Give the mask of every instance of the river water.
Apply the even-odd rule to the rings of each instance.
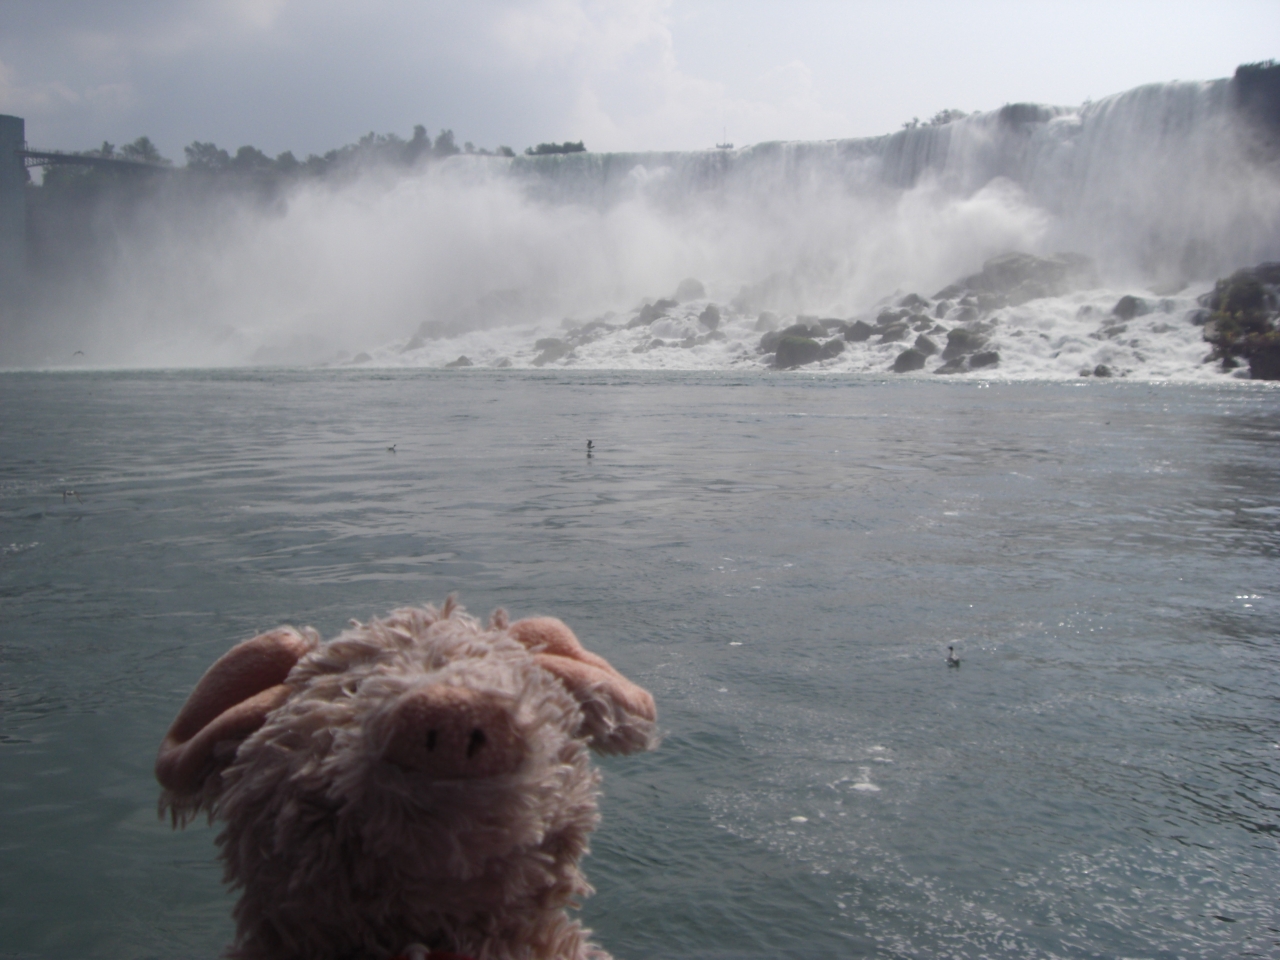
[[[604,819],[586,869],[598,892],[581,914],[618,958],[1004,957],[1215,957],[1280,956],[1280,391],[1255,383],[906,381],[810,374],[523,371],[242,371],[0,374],[0,958],[212,958],[230,940],[230,897],[222,890],[211,830],[201,822],[176,835],[157,819],[151,767],[158,742],[197,676],[232,643],[281,622],[311,623],[330,636],[347,622],[457,592],[472,612],[553,613],[657,698],[665,740],[655,754],[605,760]]]

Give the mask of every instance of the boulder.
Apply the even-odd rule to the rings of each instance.
[[[534,348],[542,352],[533,360],[534,366],[541,366],[565,357],[572,348],[562,340],[554,338],[543,338],[535,342]]]
[[[444,365],[447,368],[456,368],[473,366],[473,362],[465,355],[461,355],[455,360]]]
[[[762,311],[758,316],[754,326],[755,332],[764,332],[774,330],[778,327],[779,320],[778,316],[770,311]]]
[[[709,304],[699,315],[699,322],[708,329],[713,331],[718,328],[721,318],[719,309],[714,304]]]
[[[885,310],[878,315],[876,321],[876,326],[883,327],[907,320],[911,315],[910,311],[906,310]]]
[[[986,351],[973,354],[969,358],[969,365],[970,369],[976,369],[998,365],[1000,359],[997,351]]]
[[[862,342],[868,340],[874,332],[874,328],[869,324],[862,320],[856,320],[847,325],[844,334],[844,339],[848,342]]]
[[[951,360],[976,351],[985,344],[986,338],[981,333],[965,328],[955,328],[947,332],[947,345],[944,349],[942,355],[943,360]]]
[[[901,321],[896,323],[890,324],[880,329],[880,342],[884,343],[900,341],[906,337],[910,329],[910,325],[904,321]]]
[[[1125,321],[1131,320],[1136,317],[1145,315],[1151,312],[1151,307],[1143,299],[1130,295],[1125,295],[1119,299],[1112,311],[1113,316]]]
[[[775,352],[775,366],[780,369],[786,369],[814,362],[820,358],[822,347],[816,340],[806,337],[783,334],[778,341]]]
[[[844,352],[845,348],[845,340],[838,338],[833,338],[822,344],[819,359],[825,360],[834,358]]]
[[[778,343],[783,335],[780,331],[768,331],[762,337],[758,345],[758,352],[763,353],[771,353],[775,351]]]
[[[1092,370],[1093,376],[1101,378],[1109,378],[1113,375],[1111,369],[1105,364],[1099,364]]]
[[[892,369],[894,373],[904,373],[923,369],[926,361],[926,355],[913,348],[909,348],[898,355],[893,364]]]
[[[982,272],[961,279],[935,294],[935,300],[956,298],[967,292],[976,296],[980,307],[986,310],[1007,306],[1016,306],[1034,299],[1062,295],[1076,289],[1096,285],[1096,275],[1091,260],[1079,254],[1060,253],[1048,258],[1041,258],[1027,253],[1011,252],[985,261]]]
[[[924,312],[928,307],[928,301],[915,293],[910,293],[898,301],[898,306],[906,309],[913,313]]]
[[[679,282],[673,299],[679,302],[685,302],[706,298],[705,286],[695,278],[687,278]]]
[[[939,351],[939,347],[934,341],[924,334],[920,334],[916,339],[914,343],[914,349],[925,357],[932,356]]]
[[[1265,263],[1253,268],[1240,270],[1227,278],[1218,280],[1213,291],[1200,298],[1201,305],[1213,311],[1203,327],[1203,338],[1214,347],[1209,359],[1220,360],[1224,369],[1234,369],[1242,358],[1248,361],[1251,379],[1280,380],[1280,263]]]
[[[414,334],[406,344],[400,351],[401,354],[422,348],[425,344],[425,339],[419,334]]]
[[[967,359],[963,356],[958,356],[950,359],[935,369],[933,373],[940,374],[951,374],[963,372],[968,369]]]

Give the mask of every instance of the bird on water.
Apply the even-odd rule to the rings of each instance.
[[[948,646],[948,655],[946,661],[948,667],[959,667],[961,662],[959,658],[955,655],[953,646]]]
[[[387,451],[394,453],[396,452],[396,444],[386,447]]]
[[[594,445],[593,440],[588,439],[586,445],[587,455],[591,456],[593,451]]]

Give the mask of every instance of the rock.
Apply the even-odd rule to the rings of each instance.
[[[541,366],[565,357],[572,348],[562,340],[554,338],[543,338],[535,342],[535,349],[542,351],[533,361],[535,366]]]
[[[979,333],[965,328],[955,328],[947,332],[947,345],[944,349],[942,355],[943,360],[950,360],[975,351],[985,344],[986,338]]]
[[[754,330],[760,332],[775,330],[778,326],[779,320],[778,316],[770,311],[764,311],[759,314],[755,323]]]
[[[709,305],[699,314],[699,322],[708,329],[713,331],[718,328],[721,318],[719,309],[714,305]]]
[[[838,338],[833,338],[822,344],[819,359],[825,360],[834,358],[844,352],[845,348],[845,340]]]
[[[846,326],[844,334],[844,339],[848,342],[862,342],[868,340],[874,332],[874,328],[869,324],[862,320],[856,320]]]
[[[456,360],[445,364],[445,368],[456,368],[473,366],[473,362],[465,355],[460,355]]]
[[[893,364],[892,370],[897,373],[909,372],[923,369],[927,355],[913,348],[909,348],[898,355]]]
[[[881,336],[880,343],[896,342],[905,338],[910,328],[906,322],[899,322],[885,326],[879,331]]]
[[[674,298],[677,302],[685,302],[705,298],[706,292],[703,284],[695,278],[687,278],[678,283]]]
[[[496,368],[509,368],[513,365],[511,360],[507,357],[504,356],[494,361],[493,366]]]
[[[934,315],[935,319],[943,319],[947,314],[953,305],[951,301],[947,300],[939,302],[935,308]]]
[[[1112,311],[1113,315],[1125,321],[1131,320],[1136,317],[1145,315],[1151,312],[1151,308],[1143,299],[1130,295],[1125,295],[1119,299]]]
[[[913,313],[923,312],[928,308],[928,301],[915,293],[911,293],[899,300],[898,306],[906,309]]]
[[[914,349],[926,357],[932,356],[940,350],[938,346],[932,339],[921,333],[916,339],[914,343]]]
[[[998,365],[1000,357],[997,351],[988,351],[976,353],[969,357],[969,365],[970,369],[976,369]]]
[[[1187,321],[1193,325],[1204,326],[1209,320],[1211,316],[1211,311],[1204,308],[1198,308],[1187,312],[1186,317]]]
[[[961,355],[950,359],[933,371],[938,374],[951,374],[963,372],[967,369],[967,359]]]
[[[403,354],[424,347],[426,340],[419,334],[415,334],[411,338],[399,352]]]
[[[1092,370],[1093,376],[1103,378],[1108,378],[1112,376],[1112,371],[1106,364],[1099,364]]]
[[[814,324],[812,325],[806,322],[798,322],[781,331],[781,335],[786,336],[806,337],[811,338],[825,336],[825,331],[818,325]]]
[[[627,323],[626,327],[629,329],[644,325],[648,325],[658,319],[667,315],[667,311],[677,306],[676,302],[671,300],[659,300],[654,303],[643,306],[637,316]]]
[[[348,362],[351,364],[355,364],[371,362],[372,358],[371,355],[366,352],[360,352],[353,357]]]
[[[762,337],[757,348],[759,353],[771,353],[775,351],[778,343],[783,334],[777,331],[768,331]]]
[[[953,299],[967,292],[976,295],[979,306],[985,310],[1018,305],[1038,298],[1061,295],[1088,286],[1096,285],[1096,276],[1091,260],[1079,254],[1061,253],[1044,259],[1027,253],[1012,252],[987,260],[981,272],[962,279],[935,294],[934,299]]]
[[[1228,278],[1218,280],[1213,291],[1200,298],[1201,305],[1213,311],[1203,328],[1203,338],[1215,347],[1210,358],[1221,360],[1223,369],[1233,369],[1242,358],[1248,361],[1251,379],[1280,380],[1280,263],[1264,263],[1254,268],[1238,270]]]
[[[842,334],[847,327],[847,323],[841,319],[835,318],[825,318],[818,321],[818,326],[828,335],[834,331]]]
[[[878,315],[876,321],[876,326],[883,327],[907,320],[911,315],[909,311],[905,310],[885,310]]]
[[[775,353],[775,366],[780,369],[786,369],[810,363],[820,359],[822,346],[813,338],[783,334],[778,341]]]
[[[934,321],[922,315],[917,315],[918,318],[911,325],[911,329],[917,332],[925,332],[931,330],[934,325]]]

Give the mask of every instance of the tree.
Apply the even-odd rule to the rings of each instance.
[[[125,159],[155,165],[171,165],[171,162],[163,157],[156,146],[145,136],[141,136],[133,142],[121,148],[121,156]]]
[[[201,142],[197,141],[184,148],[188,168],[192,169],[210,171],[219,171],[228,169],[231,164],[231,158],[227,151],[219,148],[212,142]]]
[[[434,155],[442,157],[452,156],[461,152],[455,143],[453,130],[442,130],[436,139],[433,148]]]
[[[272,160],[260,150],[248,144],[239,148],[235,156],[230,162],[231,168],[242,172],[264,171],[272,169],[274,165]]]

